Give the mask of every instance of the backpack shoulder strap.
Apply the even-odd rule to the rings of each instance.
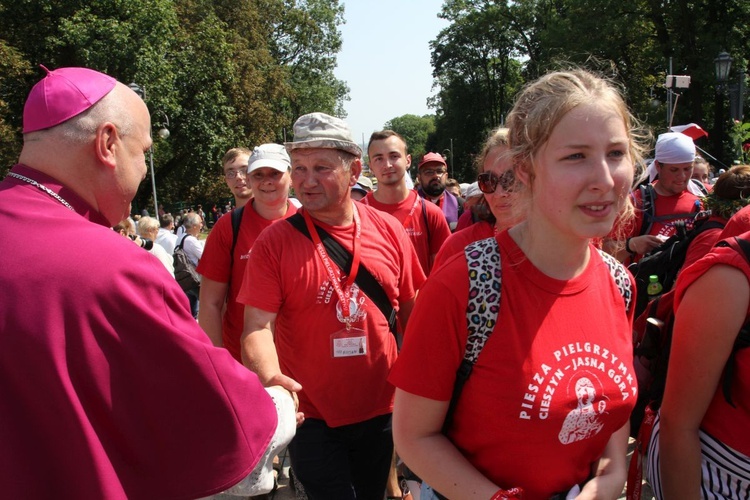
[[[689,183],[695,187],[700,192],[702,197],[708,196],[709,193],[708,190],[702,182],[696,179],[689,179]]]
[[[367,295],[381,312],[388,323],[390,331],[394,336],[398,346],[398,326],[396,309],[392,305],[387,294],[381,285],[364,264],[360,264],[355,280],[361,291]],[[327,232],[319,226],[314,226],[331,260],[338,265],[345,274],[349,273],[351,269],[353,258],[351,254]],[[313,239],[300,212],[284,219],[309,239]]]
[[[750,242],[740,237],[735,236],[721,241],[716,243],[715,247],[730,247],[742,255],[750,264]]]
[[[234,251],[236,247],[240,226],[244,211],[245,206],[237,208],[231,212],[232,232],[232,243],[230,251],[230,261],[231,259],[230,270],[233,266],[234,262]]]
[[[750,263],[750,242],[742,238],[734,236],[734,239],[736,243],[738,249],[744,256],[746,260]]]
[[[633,292],[630,277],[624,265],[612,256],[598,248],[598,250],[600,255],[609,268],[610,273],[624,300],[627,311],[630,311],[632,303]]]
[[[643,215],[640,231],[640,235],[648,234],[654,222],[655,210],[655,202],[656,194],[653,185],[647,183],[639,186]]]
[[[496,239],[492,237],[469,244],[465,249],[469,279],[469,294],[466,312],[468,334],[465,348],[464,357],[458,369],[451,399],[443,427],[443,432],[447,431],[451,424],[453,415],[465,383],[468,379],[479,356],[484,346],[496,325],[500,308],[501,290],[501,266],[499,249]]]
[[[725,227],[725,223],[717,220],[709,220],[707,215],[704,221],[697,217],[696,218],[693,224],[693,229],[696,236],[701,233],[707,230],[712,229],[722,229]],[[709,217],[711,212],[708,212]]]
[[[426,202],[424,198],[418,201],[421,203],[422,213],[423,219],[425,224],[425,228],[427,235],[428,249],[429,251],[430,245],[430,239],[431,241],[429,222],[426,211],[427,211],[426,206]]]

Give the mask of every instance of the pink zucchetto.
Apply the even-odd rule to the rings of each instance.
[[[48,74],[33,87],[25,103],[23,118],[23,133],[27,133],[42,130],[56,126],[87,110],[111,91],[116,86],[116,80],[108,75],[86,68],[74,67],[62,68],[52,71],[40,65]]]

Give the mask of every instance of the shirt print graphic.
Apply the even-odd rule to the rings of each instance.
[[[598,434],[604,426],[603,416],[609,409],[609,404],[612,399],[624,401],[637,395],[637,382],[632,370],[616,354],[596,343],[590,342],[575,342],[562,345],[553,351],[546,362],[540,362],[533,374],[520,403],[519,419],[543,421],[550,417],[550,408],[570,408],[558,434],[559,441],[565,445],[590,438]]]
[[[576,408],[571,411],[566,417],[559,435],[559,439],[562,444],[569,444],[594,436],[603,428],[603,424],[598,416],[604,412],[606,408],[606,401],[603,399],[599,399],[596,405],[597,391],[595,385],[588,376],[581,376],[575,384],[575,395],[578,402]],[[599,382],[595,375],[591,374],[595,379]]]

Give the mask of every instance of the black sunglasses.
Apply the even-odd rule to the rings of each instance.
[[[499,176],[498,176],[491,172],[486,172],[479,174],[477,178],[478,186],[481,192],[486,194],[490,194],[494,193],[499,185],[504,191],[509,192],[513,191],[513,185],[515,181],[513,170],[508,170]]]

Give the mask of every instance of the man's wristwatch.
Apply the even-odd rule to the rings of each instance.
[[[635,251],[631,250],[630,246],[630,242],[632,238],[633,237],[630,237],[626,239],[625,250],[631,255],[635,255],[636,253]]]

